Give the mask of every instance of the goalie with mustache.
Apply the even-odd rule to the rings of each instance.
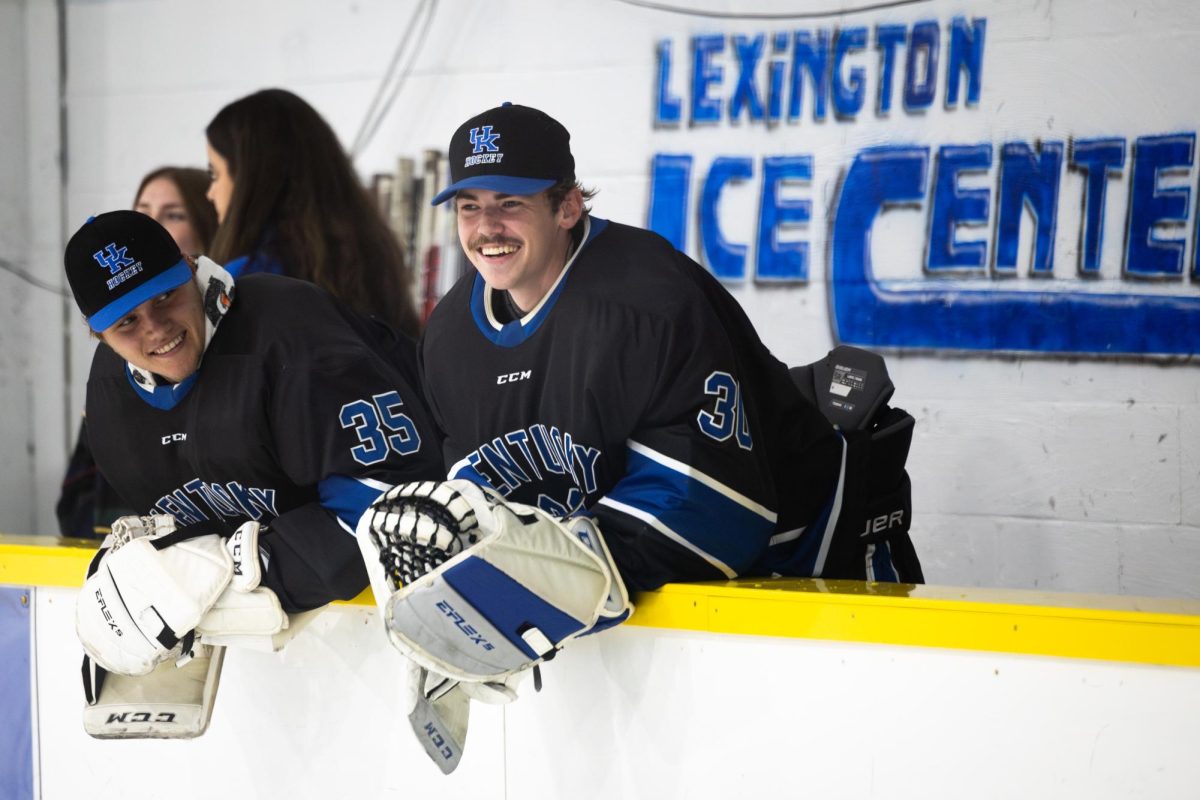
[[[764,345],[736,301],[706,270],[651,232],[594,217],[587,205],[593,194],[577,183],[567,129],[540,110],[507,103],[471,118],[458,128],[449,145],[451,183],[432,203],[453,202],[461,245],[474,268],[437,304],[419,347],[422,383],[434,422],[442,432],[448,482],[402,485],[384,494],[360,520],[358,534],[388,635],[421,669],[421,699],[411,719],[428,752],[447,772],[461,755],[470,700],[511,701],[516,682],[572,639],[616,625],[632,613],[630,594],[669,583],[776,574],[919,581],[921,572],[907,535],[907,505],[893,518],[904,522],[860,538],[869,508],[863,482],[847,483],[846,463],[863,465],[876,420],[863,420],[863,430],[838,432]],[[902,505],[908,501],[902,455],[884,481],[871,484]],[[906,448],[912,418],[905,415],[888,439]],[[885,410],[882,401],[862,404],[862,409]]]

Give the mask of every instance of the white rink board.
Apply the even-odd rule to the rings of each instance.
[[[73,628],[74,589],[40,588],[36,590],[37,704],[41,797],[99,800],[281,798],[731,798],[744,796],[859,798],[1195,798],[1200,772],[1194,744],[1200,740],[1200,670],[988,653],[725,635],[626,627],[575,644],[546,666],[540,695],[527,683],[518,704],[503,708],[474,705],[466,753],[457,772],[446,778],[425,758],[402,715],[398,657],[386,642],[373,609],[338,605],[324,612],[279,655],[228,651],[212,724],[199,740],[171,742],[97,741],[84,735],[80,721],[79,650]]]

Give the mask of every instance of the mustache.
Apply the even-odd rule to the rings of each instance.
[[[510,245],[518,247],[522,244],[518,241],[502,236],[486,236],[480,235],[471,239],[468,244],[468,249],[473,250],[477,249],[486,245]]]

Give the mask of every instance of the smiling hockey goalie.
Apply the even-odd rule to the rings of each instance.
[[[167,230],[147,215],[121,209],[93,216],[69,239],[63,263],[77,306],[98,342],[88,380],[86,411],[89,441],[99,469],[127,505],[145,515],[124,517],[95,558],[77,602],[77,633],[85,651],[85,727],[90,735],[109,738],[198,736],[209,719],[223,645],[277,650],[301,621],[335,600],[356,597],[368,583],[359,548],[348,532],[383,488],[445,474],[416,381],[416,346],[375,321],[362,317],[310,283],[270,274],[234,275],[208,258],[185,256]]]
[[[402,484],[383,494],[361,518],[356,531],[390,642],[419,668],[421,702],[410,718],[427,751],[445,772],[452,770],[465,738],[467,697],[497,703],[515,699],[514,685],[529,669],[550,658],[569,640],[624,621],[632,611],[627,592],[597,527],[586,516],[561,521],[534,507],[509,503],[468,480]],[[430,715],[440,719],[446,744],[429,740]]]

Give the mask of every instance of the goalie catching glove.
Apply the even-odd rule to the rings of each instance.
[[[402,484],[388,491],[371,505],[358,522],[357,534],[388,636],[398,650],[424,669],[509,696],[514,677],[549,657],[568,640],[626,619],[632,610],[627,592],[595,524],[584,517],[561,521],[531,506],[509,503],[467,480]]]

